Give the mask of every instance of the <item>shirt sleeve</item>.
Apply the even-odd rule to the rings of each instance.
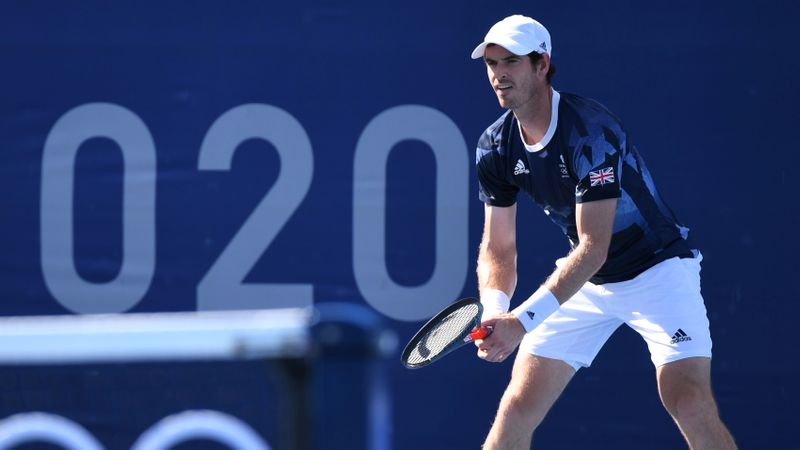
[[[576,186],[575,195],[576,204],[606,199],[621,197],[621,164],[620,153],[618,149],[601,137],[591,145],[585,145],[575,153],[575,171],[579,181]]]
[[[505,175],[506,170],[503,163],[503,158],[495,152],[478,148],[477,153],[477,174],[479,185],[479,199],[483,202],[492,206],[508,207],[516,203],[516,199],[519,188],[508,181]]]

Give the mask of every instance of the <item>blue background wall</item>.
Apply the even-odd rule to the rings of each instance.
[[[634,2],[512,3],[316,1],[284,2],[2,2],[0,13],[0,315],[157,311],[296,306],[335,301],[356,302],[377,310],[404,341],[429,316],[455,298],[476,294],[474,264],[483,219],[472,166],[476,137],[501,113],[480,64],[468,55],[494,21],[518,11],[539,18],[554,36],[555,88],[598,99],[623,119],[664,194],[704,252],[703,288],[715,341],[714,382],[722,414],[743,448],[796,449],[798,363],[794,322],[799,313],[795,230],[800,214],[796,198],[798,69],[795,26],[800,16],[796,2]],[[660,406],[646,348],[634,333],[620,329],[588,370],[581,370],[536,436],[544,448],[680,448],[681,437]],[[387,374],[393,390],[394,448],[476,448],[487,432],[511,364],[489,365],[465,350],[423,371],[406,371],[393,361]],[[521,197],[518,295],[533,291],[567,247],[566,240],[528,200]],[[254,227],[236,248],[237,232]],[[87,115],[63,122],[74,109]],[[64,208],[63,198],[74,198],[73,208]]]

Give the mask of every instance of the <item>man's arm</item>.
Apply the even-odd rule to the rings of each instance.
[[[501,313],[505,313],[508,309],[508,299],[513,295],[516,285],[517,276],[516,271],[516,204],[509,207],[500,207],[488,205],[484,207],[485,217],[483,234],[479,252],[477,267],[477,274],[481,298],[485,308],[484,317],[488,317]]]
[[[543,285],[556,297],[561,305],[574,295],[605,263],[613,232],[613,227],[617,198],[576,204],[576,221],[579,238],[579,243],[576,247],[567,257],[562,267],[556,269]]]
[[[576,221],[580,243],[566,258],[565,264],[555,270],[540,289],[529,299],[509,314],[504,314],[483,322],[484,325],[491,325],[495,328],[493,334],[485,340],[476,343],[479,349],[478,354],[481,358],[496,362],[503,361],[520,343],[526,332],[520,317],[535,306],[536,300],[542,293],[554,296],[558,304],[562,304],[574,295],[600,268],[605,262],[612,235],[617,199],[606,199],[597,201],[576,204]],[[528,317],[536,317],[535,325],[547,318],[533,314]]]

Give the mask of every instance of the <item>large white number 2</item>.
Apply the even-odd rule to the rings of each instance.
[[[145,124],[136,114],[121,106],[105,103],[92,103],[79,106],[67,112],[55,123],[45,142],[42,167],[41,207],[41,260],[45,282],[51,293],[63,306],[77,313],[99,313],[122,312],[134,306],[146,293],[151,283],[155,265],[155,194],[156,154],[154,142]],[[124,160],[123,203],[123,257],[121,269],[115,279],[105,283],[89,283],[79,275],[74,264],[73,203],[74,169],[77,152],[83,142],[94,137],[106,137],[116,142],[120,147]]]
[[[313,302],[313,287],[309,284],[244,284],[243,279],[304,199],[310,187],[313,171],[313,155],[309,138],[300,123],[284,110],[266,104],[246,104],[231,109],[218,118],[211,126],[204,139],[200,150],[198,166],[200,170],[230,170],[234,153],[238,146],[247,139],[260,138],[272,143],[279,153],[281,166],[277,181],[257,206],[199,284],[197,290],[198,310],[218,310],[293,307],[311,306]]]
[[[427,318],[447,304],[453,301],[463,288],[467,273],[468,217],[468,175],[469,163],[466,145],[458,128],[447,116],[437,110],[425,106],[405,105],[388,109],[377,116],[369,123],[360,138],[355,152],[353,218],[353,261],[356,281],[364,299],[382,313],[394,319],[413,321]],[[410,287],[402,286],[394,282],[388,273],[385,254],[386,164],[393,147],[402,140],[420,140],[430,147],[436,159],[436,205],[435,266],[431,278],[422,285]]]

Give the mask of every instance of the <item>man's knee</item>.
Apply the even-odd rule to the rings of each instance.
[[[508,417],[512,417],[532,429],[538,426],[576,371],[567,364],[561,361],[529,355],[521,355],[516,362],[511,380],[501,400],[500,413]]]
[[[704,358],[697,358],[692,360],[684,360],[669,364],[659,369],[658,376],[658,386],[662,403],[666,409],[675,419],[680,421],[687,420],[691,421],[704,418],[717,416],[717,409],[713,396],[710,383],[710,368],[708,360]]]
[[[528,392],[520,384],[510,383],[502,397],[499,413],[509,418],[513,418],[518,423],[524,423],[529,429],[533,430],[540,424],[547,412],[550,405]]]
[[[666,389],[661,391],[661,399],[663,404],[666,409],[676,420],[683,421],[692,421],[704,418],[713,417],[717,415],[717,408],[709,389],[691,384],[686,384]]]

